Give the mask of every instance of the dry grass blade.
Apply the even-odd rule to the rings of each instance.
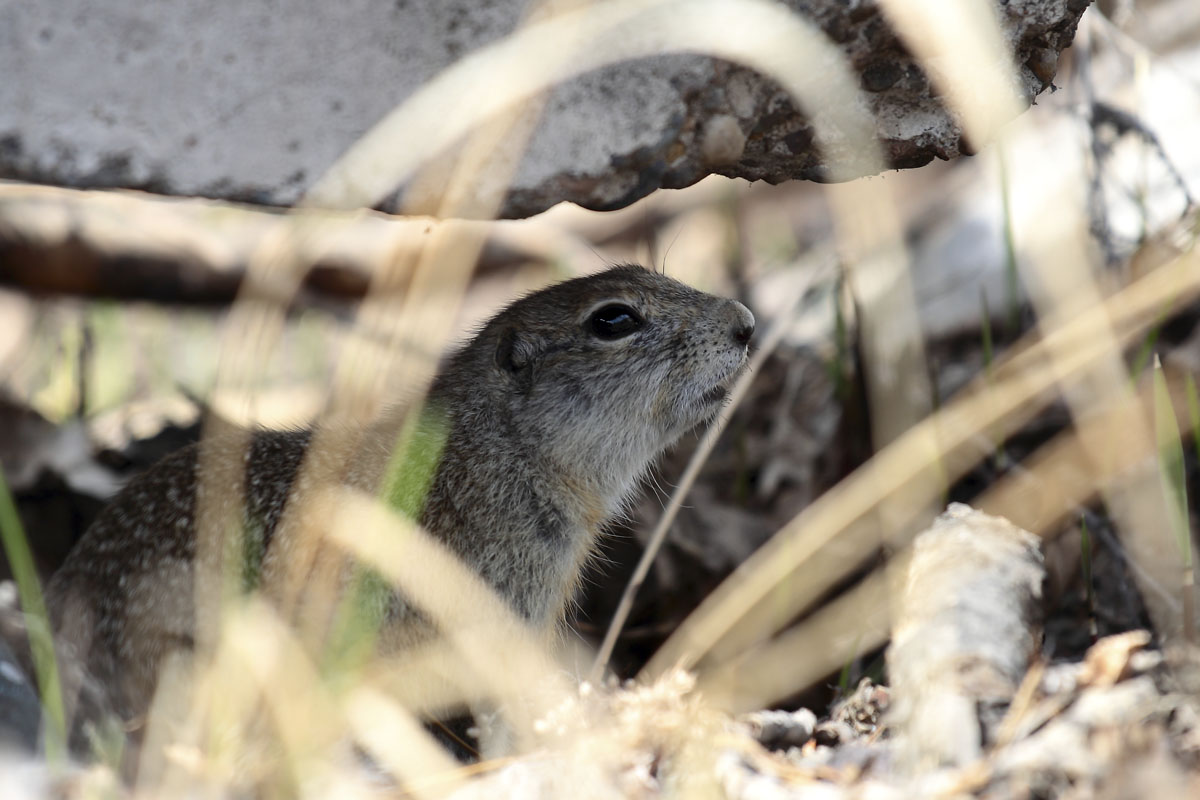
[[[511,711],[514,731],[519,741],[528,737],[538,712],[565,696],[569,688],[546,650],[548,642],[536,635],[479,577],[453,555],[445,547],[368,496],[348,490],[328,490],[312,507],[319,512],[313,524],[328,532],[329,539],[384,576],[430,618],[457,651],[462,662],[470,667],[474,680],[486,687],[498,704]]]
[[[777,4],[752,0],[616,0],[572,11],[530,25],[495,44],[478,50],[431,80],[371,130],[308,190],[300,205],[314,207],[350,208],[373,205],[412,175],[416,168],[495,114],[566,79],[625,59],[690,50],[745,64],[775,78],[804,107],[822,110],[813,115],[817,139],[833,168],[830,176],[844,178],[876,173],[884,167],[875,139],[873,122],[855,98],[860,92],[838,49],[811,24]]]
[[[144,754],[152,761],[162,759],[139,776],[139,788],[153,796],[184,796],[199,782],[214,789],[236,787],[246,791],[253,787],[321,784],[337,770],[335,746],[344,727],[338,705],[325,687],[295,635],[264,602],[253,600],[236,609],[228,609],[221,636],[211,660],[196,658],[195,690],[186,719],[170,721],[178,728],[163,742],[163,751]]]
[[[1035,452],[1016,470],[998,480],[975,503],[987,513],[1008,518],[1016,525],[1035,532],[1052,530],[1095,495],[1099,488],[1118,479],[1131,465],[1153,456],[1154,452],[1144,437],[1131,437],[1116,417],[1099,417],[1081,422]],[[1186,401],[1185,381],[1176,376],[1167,378],[1175,407],[1182,409]],[[1089,442],[1108,441],[1113,444],[1109,457],[1101,461],[1094,460],[1089,453]],[[1181,415],[1180,430],[1186,432],[1192,428],[1192,420]],[[1143,396],[1143,414],[1149,409]]]
[[[405,387],[410,408],[418,408],[435,371],[438,357],[448,340],[457,308],[486,238],[486,231],[477,225],[449,219],[431,222],[422,246],[415,252],[403,246],[373,276],[368,294],[358,312],[358,329],[385,333],[382,343],[372,336],[353,337],[339,363],[324,419],[317,428],[297,484],[337,482],[337,475],[351,463],[360,437],[347,432],[345,422],[354,425],[377,414],[386,397],[389,379]],[[524,113],[537,105],[532,99],[525,106],[497,116],[475,130],[441,189],[438,213],[443,217],[464,216],[490,218],[496,213],[538,115]],[[289,560],[282,582],[283,607],[295,613],[302,599],[308,608],[333,608],[338,601],[338,570],[331,562],[315,563],[323,539],[321,530],[300,523],[310,513],[305,500],[290,502],[281,525],[280,544],[298,554]],[[306,615],[305,640],[317,644],[327,635],[319,613]],[[490,161],[501,165],[489,170]]]
[[[861,317],[859,321],[871,407],[872,434],[876,448],[892,442],[930,412],[933,398],[906,249],[889,185],[860,181],[828,188],[840,243],[850,270]],[[977,149],[997,136],[1000,126],[1019,115],[1023,105],[1011,87],[1017,86],[1009,53],[992,6],[973,0],[948,6],[929,2],[892,2],[881,3],[885,14],[913,52],[919,55],[946,102],[956,111]],[[883,521],[906,514],[908,501],[896,497],[878,510]]]
[[[307,205],[367,205],[403,181],[430,156],[500,110],[578,72],[638,54],[640,48],[649,54],[674,47],[704,50],[752,64],[777,75],[799,100],[820,106],[817,87],[799,77],[819,72],[801,53],[818,53],[827,66],[822,89],[847,96],[857,91],[835,49],[804,22],[779,8],[760,3],[705,3],[705,8],[690,8],[680,17],[673,3],[630,3],[585,9],[531,25],[500,44],[470,57],[424,88],[367,136],[306,196]],[[480,242],[439,225],[442,237],[420,255],[414,271],[402,269],[399,274],[412,277],[401,314],[393,316],[385,298],[378,310],[369,299],[360,313],[365,318],[396,318],[408,321],[410,331],[421,331],[427,345],[441,341],[440,335],[429,337],[421,315],[412,312],[429,308],[428,296],[462,287],[467,271],[449,266],[472,262]],[[835,151],[848,170],[875,172],[880,163],[868,119],[855,104],[838,104],[832,128],[850,144]],[[285,608],[294,607],[306,575],[311,575],[320,547],[320,535],[312,526],[283,524],[283,532],[308,530],[312,535],[293,545],[295,554],[282,590]],[[424,386],[432,372],[432,362],[405,360],[410,385]],[[595,42],[602,31],[614,36],[620,47],[569,47],[582,35]],[[361,386],[352,367],[366,359],[347,358],[337,386]],[[211,549],[219,549],[229,521],[215,520],[209,522]],[[477,157],[472,167],[458,171],[456,186],[468,186],[484,162]],[[270,283],[271,272],[261,264],[250,272],[250,287]],[[445,115],[445,97],[461,98],[470,114]],[[330,570],[322,570],[317,587],[332,599],[335,579]],[[465,102],[488,83],[483,76],[505,90],[485,92],[486,103]],[[430,126],[441,126],[448,120],[458,127],[419,137],[413,133]],[[481,136],[475,153],[488,153],[498,137]],[[405,139],[423,144],[397,149],[392,131],[403,131]],[[374,388],[352,389],[347,398],[379,395],[377,380]],[[287,519],[308,518],[308,509],[290,508]],[[296,276],[286,275],[292,282],[275,295],[289,298]],[[216,580],[198,581],[210,599]],[[579,52],[592,53],[595,63],[580,63]],[[823,129],[818,133],[828,145],[835,135]],[[768,32],[779,37],[782,29],[788,39],[749,34]],[[810,41],[811,48],[795,48],[795,41]],[[319,451],[327,444],[321,436],[313,447]],[[763,47],[763,41],[780,41],[780,46]],[[444,210],[453,213],[457,206],[451,201]],[[562,67],[568,54],[572,56],[570,68]],[[261,325],[273,329],[266,316]]]
[[[839,250],[856,303],[856,318],[870,403],[871,438],[877,448],[891,442],[929,413],[932,407],[932,394],[908,256],[891,184],[866,179],[828,187],[826,191],[834,217]]]
[[[896,578],[905,574],[908,550],[898,553],[885,568],[872,572],[858,584],[802,622],[768,642],[721,659],[701,675],[700,690],[712,703],[735,712],[769,706],[807,688],[851,658],[884,644],[889,637],[892,618],[889,587],[894,587]],[[1121,481],[1130,464],[1156,455],[1151,441],[1130,436],[1118,417],[1087,420],[1078,428],[1065,431],[1031,455],[1021,469],[1004,476],[972,503],[986,514],[1006,518],[1018,526],[1044,536],[1076,512],[1102,489]],[[1085,442],[1110,441],[1121,455],[1098,467],[1089,462]],[[1177,375],[1169,380],[1174,405],[1182,410],[1186,403],[1186,381]],[[1143,387],[1141,401],[1144,413],[1150,413],[1150,387]],[[1162,586],[1155,591],[1168,602],[1176,602]],[[1181,429],[1185,433],[1191,426],[1186,422]]]
[[[985,0],[971,0],[950,4],[929,0],[882,0],[881,5],[885,14],[911,50],[921,58],[922,64],[949,104],[957,113],[968,136],[977,150],[994,140],[1003,126],[1018,116],[1026,103],[1014,90],[1017,85],[1011,53],[1000,28],[995,6]]]
[[[818,594],[820,590],[881,541],[895,539],[902,547],[906,528],[915,517],[928,513],[946,477],[939,443],[931,428],[914,427],[931,408],[931,396],[912,284],[895,207],[887,188],[861,182],[829,189],[835,215],[840,247],[850,268],[862,315],[860,322],[871,404],[871,420],[876,446],[887,445],[906,433],[912,460],[924,465],[922,477],[914,476],[872,504],[876,518],[857,522],[847,556],[832,556],[841,565],[822,565],[823,578],[816,587],[805,587],[798,596],[780,597],[766,604],[767,623],[745,625],[714,655],[717,660],[739,651],[774,628]],[[930,64],[952,63],[956,69],[937,70],[934,76],[977,144],[993,139],[1001,125],[1019,114],[1021,104],[1013,92],[1012,66],[995,16],[985,3],[967,4],[949,13],[930,4],[888,3],[884,9],[910,45]],[[773,594],[785,592],[782,578]]]
[[[1161,362],[1156,353],[1152,373],[1154,400],[1154,426],[1156,435],[1159,475],[1165,509],[1171,532],[1176,536],[1181,572],[1182,637],[1189,643],[1195,643],[1195,618],[1194,573],[1191,534],[1186,483],[1186,475],[1181,432]]]
[[[768,707],[805,689],[821,678],[834,672],[849,660],[871,651],[885,643],[890,636],[892,619],[891,603],[897,578],[902,578],[907,565],[906,552],[893,559],[886,568],[873,572],[851,590],[823,606],[800,624],[759,647],[742,651],[701,674],[698,689],[710,703],[731,713],[742,713]]]
[[[306,197],[305,204],[368,205],[410,177],[418,165],[471,129],[479,131],[443,197],[442,213],[491,216],[511,175],[494,182],[489,197],[479,198],[470,190],[500,140],[519,148],[529,131],[519,112],[483,128],[478,124],[572,73],[672,46],[715,51],[775,71],[800,100],[817,104],[819,90],[849,96],[857,90],[835,49],[800,19],[766,3],[707,3],[680,16],[676,3],[611,3],[538,23],[463,62],[427,86],[354,148]],[[404,301],[397,306],[392,292],[367,300],[359,314],[366,323],[393,321],[390,351],[404,353],[406,343],[422,342],[425,358],[412,359],[413,347],[400,365],[405,384],[418,393],[428,383],[450,323],[445,304],[431,305],[429,297],[458,298],[482,243],[482,235],[469,236],[452,223],[439,224],[414,262],[399,254],[372,281],[373,296],[407,283]],[[249,403],[259,368],[279,336],[284,313],[299,287],[303,262],[298,256],[316,234],[306,219],[276,228],[251,262],[222,356],[219,388],[239,390]],[[242,504],[226,500],[240,496],[247,434],[206,437],[199,464],[204,483],[196,508],[199,534],[196,583],[197,639],[200,656],[222,646],[222,621],[236,574],[226,556],[242,552],[239,521],[224,514]],[[402,576],[404,590],[431,613],[475,665],[499,656],[521,669],[485,670],[495,677],[494,694],[527,709],[516,676],[546,675],[545,685],[555,685],[545,664],[529,660],[542,649],[523,634],[521,625],[505,616],[491,593],[466,591],[483,608],[497,608],[486,636],[476,627],[460,629],[463,618],[442,618],[435,605],[446,584],[475,586],[454,558],[430,555],[421,574]],[[268,588],[289,617],[299,611],[302,594],[306,610],[303,639],[311,646],[321,640],[320,609],[336,603],[339,568],[320,558],[326,531],[311,522],[330,518],[313,510],[314,500],[289,503],[276,542],[291,554],[282,576],[269,576]],[[384,391],[374,347],[352,348],[342,362],[332,399],[330,421],[372,413]],[[831,144],[834,130],[849,142],[839,160],[849,169],[873,173],[880,165],[868,118],[856,104],[843,104],[820,135]],[[353,447],[354,436],[338,440],[336,424],[320,428],[297,483],[303,487],[329,482]],[[387,512],[347,499],[367,521],[388,531]],[[596,46],[599,32],[608,32],[620,46],[576,47],[582,36]],[[460,101],[471,113],[446,115],[446,97]],[[380,563],[411,563],[411,553],[390,552]],[[820,53],[828,63],[823,71],[799,54]],[[294,758],[303,742],[284,737],[284,749]],[[411,146],[397,148],[394,130],[401,130]],[[528,730],[528,716],[517,723],[519,736]],[[803,76],[824,73],[820,87]],[[596,54],[592,63],[581,63],[580,52]],[[487,102],[470,102],[482,87]],[[360,557],[365,540],[350,538],[357,546]],[[812,47],[795,48],[795,41],[809,41]],[[329,185],[340,185],[331,202]],[[764,39],[780,44],[763,48]]]
[[[197,465],[201,483],[196,496],[196,561],[194,593],[197,612],[196,642],[198,651],[211,651],[219,635],[222,615],[231,579],[241,570],[229,571],[227,561],[229,555],[241,552],[242,520],[229,518],[229,510],[240,507],[246,449],[250,441],[248,432],[229,430],[222,420],[211,416],[206,422]],[[251,418],[256,379],[282,336],[286,311],[299,288],[301,276],[296,254],[303,246],[304,230],[285,226],[272,231],[260,245],[253,258],[238,301],[232,309],[222,345],[215,390],[229,393],[247,406],[246,417]]]
[[[1102,353],[1077,378],[1065,383],[1063,395],[1077,423],[1099,415],[1113,417],[1113,429],[1122,432],[1123,447],[1117,449],[1109,438],[1089,438],[1082,440],[1089,458],[1098,465],[1115,459],[1124,460],[1129,470],[1125,480],[1115,485],[1100,483],[1101,495],[1131,558],[1149,575],[1150,582],[1160,586],[1172,584],[1179,564],[1169,543],[1171,528],[1161,496],[1157,464],[1150,460],[1128,461],[1129,448],[1141,453],[1154,438],[1152,419],[1133,395],[1116,327],[1099,314],[1092,332]],[[1083,199],[1064,194],[1047,196],[1044,209],[1058,211],[1053,233],[1040,224],[1026,225],[1025,237],[1031,257],[1021,261],[1022,275],[1043,327],[1056,328],[1081,315],[1089,315],[1106,306],[1086,252],[1087,226],[1082,214]],[[1173,637],[1182,629],[1182,619],[1173,604],[1160,603],[1155,592],[1144,592],[1148,610],[1161,636]],[[1049,360],[1065,376],[1067,370],[1061,366],[1074,357],[1074,344],[1047,336]],[[1138,581],[1147,589],[1145,579]]]
[[[270,230],[252,262],[223,345],[218,387],[251,406],[262,370],[324,231],[310,209],[367,207],[423,177],[419,170],[453,147],[456,161],[418,248],[402,241],[375,265],[355,325],[369,332],[346,347],[289,507],[276,531],[289,560],[282,573],[269,575],[263,596],[237,597],[242,520],[221,515],[242,507],[247,432],[206,435],[199,466],[195,687],[167,678],[146,738],[139,792],[146,797],[260,792],[272,796],[377,796],[350,744],[358,744],[411,795],[428,799],[463,787],[468,777],[423,729],[420,719],[450,710],[499,711],[509,727],[496,735],[510,751],[527,753],[540,742],[535,721],[580,700],[548,638],[533,630],[468,566],[387,503],[345,484],[361,440],[344,429],[374,416],[398,383],[416,408],[449,337],[456,309],[490,227],[452,217],[490,218],[500,205],[539,113],[539,94],[563,80],[628,58],[692,50],[746,65],[775,78],[809,114],[834,180],[879,172],[884,165],[857,81],[840,52],[815,26],[770,0],[608,0],[532,21],[508,37],[463,59],[413,94],[357,143],[305,194],[301,212]],[[791,694],[888,636],[892,591],[906,552],[778,638],[765,640],[857,565],[886,530],[897,544],[938,498],[942,488],[1043,407],[1057,386],[1085,387],[1089,402],[1078,404],[1077,427],[1035,455],[1028,471],[994,486],[980,503],[1030,529],[1045,529],[1099,487],[1105,491],[1124,477],[1110,445],[1119,441],[1124,460],[1142,457],[1145,407],[1118,386],[1094,387],[1119,375],[1121,348],[1163,312],[1200,295],[1200,258],[1192,252],[1103,301],[1075,252],[1045,296],[1043,337],[1006,359],[959,399],[932,415],[919,323],[891,187],[861,183],[831,190],[842,253],[859,286],[877,440],[886,449],[795,518],[705,601],[646,667],[646,675],[701,664],[703,693],[714,704],[745,711]],[[978,147],[1020,111],[1010,59],[989,2],[973,0],[949,11],[932,2],[880,2]],[[330,676],[314,660],[355,570],[377,572],[423,619],[410,641],[386,642],[354,670]],[[704,436],[645,550],[592,667],[599,679],[639,589],[684,497],[750,381],[792,321],[784,313],[764,339],[718,421]],[[709,776],[716,724],[682,771]],[[1153,519],[1137,489],[1125,526],[1147,526]],[[596,738],[628,722],[613,701]],[[658,741],[647,775],[677,755]],[[1065,473],[1082,462],[1091,484],[1075,485]],[[1040,482],[1045,502],[1029,503],[1026,480]],[[1073,219],[1066,232],[1078,244],[1086,236]],[[815,271],[786,308],[798,305]],[[629,744],[613,733],[610,751]]]
[[[932,459],[940,454],[940,465],[952,479],[985,453],[975,442],[978,430],[991,430],[1005,436],[1035,413],[1038,401],[1061,381],[1067,381],[1112,352],[1102,333],[1114,328],[1123,342],[1148,326],[1164,308],[1179,308],[1200,294],[1200,258],[1194,250],[1155,270],[1101,304],[1045,332],[1041,341],[998,363],[990,381],[982,381],[904,435],[786,525],[707,599],[652,659],[644,672],[654,676],[680,664],[692,666],[759,603],[787,581],[792,581],[798,595],[813,596],[814,587],[827,586],[861,557],[854,552],[843,569],[796,580],[798,568],[886,498],[910,485],[929,485],[922,478],[938,463]],[[769,616],[774,623],[786,618],[803,606],[789,602],[786,608],[773,611]],[[1044,363],[1052,349],[1063,353],[1063,359],[1052,365]],[[926,503],[934,497],[932,488],[927,488]],[[931,451],[928,443],[931,438],[939,446]]]
[[[686,469],[670,498],[623,593],[595,659],[589,677],[592,682],[600,682],[621,630],[632,608],[633,602],[684,500],[703,466],[762,365],[778,345],[794,322],[793,316],[796,308],[812,285],[821,283],[830,269],[830,258],[819,258],[795,265],[791,269],[804,270],[804,279],[793,290],[795,295],[783,305],[784,310],[775,320],[770,330],[757,346],[745,372],[741,375],[731,390],[729,399],[716,421],[708,428],[689,461]]]
[[[454,789],[463,782],[462,766],[428,735],[412,715],[381,692],[365,687],[353,690],[343,703],[350,727],[357,741],[393,775],[400,779],[407,791],[419,798],[439,797]]]
[[[882,448],[913,428],[932,411],[933,395],[908,256],[893,192],[888,184],[863,180],[828,188],[838,242],[854,297],[858,342],[869,405],[870,441],[875,449]],[[871,552],[882,542],[893,537],[903,539],[903,521],[916,515],[923,504],[925,517],[935,512],[931,500],[899,493],[881,501],[870,524],[861,526],[855,549],[860,555]],[[737,652],[757,632],[752,625],[726,645],[726,652]],[[929,438],[923,440],[931,461],[936,462],[936,442]],[[940,485],[943,479],[937,470],[930,470],[926,484]],[[773,604],[777,610],[789,607],[787,600]]]

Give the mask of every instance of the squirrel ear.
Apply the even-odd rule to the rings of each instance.
[[[529,337],[520,335],[515,329],[509,328],[501,333],[495,354],[495,363],[503,370],[513,373],[518,373],[531,366],[537,355],[538,349],[533,340]]]
[[[529,392],[534,380],[535,363],[540,351],[537,340],[510,327],[501,333],[495,353],[495,361],[498,367],[512,375],[522,392]]]

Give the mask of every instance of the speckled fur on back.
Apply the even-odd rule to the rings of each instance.
[[[744,362],[754,318],[737,302],[712,296],[640,267],[617,267],[595,275],[563,282],[520,299],[495,316],[447,365],[433,385],[429,398],[448,415],[448,438],[421,516],[423,524],[470,565],[534,626],[549,627],[560,621],[601,525],[623,508],[654,458],[684,432],[715,415]],[[134,481],[103,511],[51,582],[49,596],[55,629],[110,691],[112,708],[126,718],[146,710],[162,657],[173,648],[190,646],[194,622],[191,563],[195,553],[196,447],[189,447],[171,456]],[[269,543],[311,439],[308,431],[254,433],[246,462],[247,517],[259,523]],[[366,436],[361,450],[373,464],[392,439]]]

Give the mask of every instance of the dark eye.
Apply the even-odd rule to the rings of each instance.
[[[602,307],[592,314],[588,323],[592,332],[599,338],[607,340],[615,340],[629,335],[640,329],[644,323],[640,315],[632,308],[623,304],[614,303]]]

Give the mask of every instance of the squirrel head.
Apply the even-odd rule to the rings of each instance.
[[[726,398],[729,386],[744,366],[755,321],[742,304],[695,290],[673,279],[641,267],[623,266],[551,286],[516,301],[487,324],[444,373],[442,384],[461,395],[475,397],[569,478],[596,482],[599,487],[631,487],[650,461],[684,432],[714,417]],[[478,375],[482,369],[491,378],[469,382],[456,376]]]

